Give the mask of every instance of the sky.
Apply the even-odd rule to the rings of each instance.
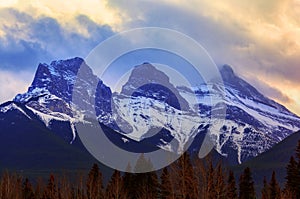
[[[172,29],[184,33],[198,42],[205,48],[217,65],[230,64],[236,73],[254,86],[265,95],[284,105],[292,111],[300,115],[300,4],[300,0],[266,0],[262,1],[232,0],[213,1],[209,0],[192,0],[188,1],[174,0],[162,0],[158,1],[144,0],[129,1],[115,0],[82,0],[64,1],[54,0],[50,1],[44,0],[0,0],[0,103],[10,100],[18,93],[25,92],[32,80],[38,63],[49,63],[53,60],[70,58],[75,56],[86,57],[92,49],[101,42],[117,33],[135,28],[148,27],[159,27]]]

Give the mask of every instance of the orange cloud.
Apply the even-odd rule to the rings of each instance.
[[[84,15],[88,17],[98,24],[102,25],[107,24],[113,28],[118,29],[118,27],[122,21],[118,14],[119,11],[108,6],[106,0],[89,0],[83,1],[79,0],[67,1],[52,0],[54,1],[42,0],[8,0],[4,1],[0,1],[0,8],[12,8],[18,10],[18,11],[27,13],[36,18],[41,17],[50,17],[55,19],[63,25],[70,28],[70,29],[75,28],[81,31],[80,26],[73,23],[73,19],[79,15]]]

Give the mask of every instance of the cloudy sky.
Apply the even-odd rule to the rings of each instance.
[[[24,92],[31,82],[38,63],[48,63],[52,60],[69,58],[77,56],[86,57],[93,48],[102,41],[119,32],[141,27],[150,26],[169,28],[182,32],[199,42],[209,53],[217,65],[230,64],[238,75],[245,79],[267,96],[283,104],[296,113],[300,114],[300,4],[300,0],[266,0],[262,1],[232,0],[213,1],[209,0],[192,0],[188,1],[174,0],[165,0],[155,1],[145,0],[133,1],[111,0],[89,0],[83,1],[79,0],[65,1],[51,0],[0,0],[0,102],[12,99],[16,93]]]

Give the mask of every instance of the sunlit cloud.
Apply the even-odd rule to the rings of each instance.
[[[9,71],[0,70],[0,85],[4,85],[5,86],[1,86],[0,93],[0,102],[10,101],[11,100],[15,97],[17,93],[23,93],[27,91],[28,86],[32,80],[33,78],[34,73],[30,73],[26,71],[13,72]]]
[[[112,8],[107,6],[107,0],[89,0],[83,1],[79,0],[67,1],[63,1],[55,0],[51,1],[45,0],[19,0],[7,1],[5,0],[0,2],[0,8],[13,8],[21,12],[28,13],[35,18],[44,17],[50,17],[56,19],[60,23],[67,27],[72,27],[72,21],[76,16],[81,15],[85,15],[98,24],[105,25],[103,24],[108,24],[115,29],[121,23],[121,19],[118,15],[118,10]]]

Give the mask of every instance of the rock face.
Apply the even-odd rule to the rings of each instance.
[[[219,153],[238,160],[238,164],[261,153],[269,149],[274,145],[299,129],[300,125],[299,121],[299,117],[292,113],[283,106],[268,98],[263,95],[247,82],[235,75],[231,67],[225,64],[220,70],[224,83],[225,91],[224,103],[227,105],[226,120],[225,124],[212,123],[211,126],[214,130],[212,132],[217,137],[216,148]],[[217,89],[217,86],[206,85],[194,89],[197,94],[200,107],[205,110],[210,106],[206,103],[210,95],[207,91],[207,86],[211,86],[212,90]]]
[[[97,119],[109,133],[106,135],[118,146],[130,151],[147,152],[160,148],[180,154],[190,144],[189,151],[197,153],[201,145],[201,141],[208,131],[215,141],[215,150],[220,154],[229,158],[232,163],[241,163],[267,150],[300,128],[300,118],[281,105],[259,93],[255,88],[237,76],[229,65],[225,65],[219,70],[224,82],[224,96],[223,103],[227,105],[225,123],[218,118],[211,118],[212,108],[217,105],[210,99],[217,95],[223,84],[207,84],[192,88],[180,87],[176,88],[170,82],[168,76],[149,63],[145,63],[134,68],[127,82],[122,88],[122,92],[112,94],[111,90],[97,77],[80,57],[67,60],[54,61],[50,64],[39,64],[33,82],[26,93],[17,95],[12,102],[8,102],[0,105],[0,119],[4,120],[8,117],[12,120],[12,115],[28,120],[44,124],[45,128],[61,137],[68,143],[76,143],[77,135],[74,123],[88,121],[90,114],[96,114]],[[74,104],[74,91],[80,103]],[[195,102],[189,101],[193,97],[197,97]],[[6,125],[6,129],[10,127]]]
[[[189,105],[187,101],[180,95],[178,91],[170,82],[168,76],[161,71],[157,70],[154,66],[148,63],[144,63],[144,64],[136,66],[132,71],[128,81],[126,83],[122,88],[121,94],[136,97],[141,96],[164,102],[175,108],[179,110],[189,110]]]
[[[39,64],[33,81],[27,92],[23,94],[18,94],[12,101],[23,104],[29,109],[37,114],[41,120],[43,120],[47,127],[60,134],[62,133],[61,122],[71,123],[70,124],[73,136],[62,136],[67,137],[67,142],[73,142],[76,136],[76,132],[73,123],[81,121],[90,114],[85,109],[85,107],[92,107],[98,116],[105,118],[111,111],[111,96],[112,94],[110,88],[103,84],[103,83],[99,78],[95,76],[89,66],[87,66],[82,58],[76,58],[65,60],[53,61],[50,65],[46,64]],[[80,92],[78,95],[82,100],[79,107],[72,107],[72,94],[78,90],[74,89],[75,81],[77,81],[76,85],[80,85]],[[96,103],[92,104],[90,100],[83,100],[84,99],[94,98]],[[82,78],[76,78],[80,68]],[[97,87],[94,92],[90,89]]]

